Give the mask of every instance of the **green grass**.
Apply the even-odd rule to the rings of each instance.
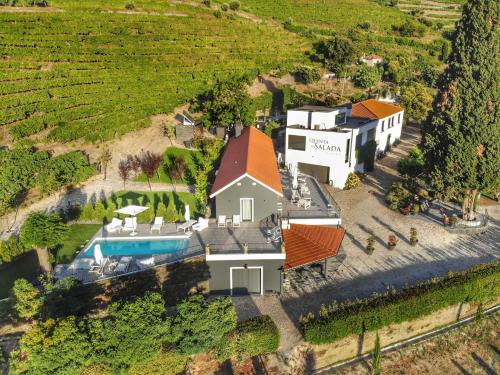
[[[86,242],[92,238],[102,225],[96,224],[73,224],[68,227],[70,228],[67,239],[56,249],[56,264],[67,264],[71,262],[86,243]]]
[[[144,199],[154,204],[155,211],[159,202],[163,202],[167,207],[171,200],[172,200],[177,210],[183,213],[186,204],[190,205],[191,215],[198,217],[199,213],[197,210],[197,201],[193,194],[186,192],[166,192],[162,193],[156,192],[145,192],[119,191],[115,197],[109,199],[109,200],[113,199],[118,208],[131,204],[144,204]]]
[[[0,24],[3,24],[0,75],[0,126],[6,126],[13,137],[20,138],[44,132],[38,137],[62,143],[81,138],[91,142],[111,138],[150,125],[150,115],[169,112],[203,92],[218,79],[224,79],[233,74],[254,74],[278,68],[286,69],[295,63],[306,59],[304,52],[312,47],[310,41],[279,28],[263,25],[238,17],[215,18],[212,10],[156,0],[135,2],[136,10],[147,13],[124,14],[126,1],[103,1],[53,1],[51,6],[63,8],[63,12],[27,13],[0,13]]]
[[[180,156],[182,156],[186,163],[186,172],[184,178],[175,184],[179,184],[190,185],[195,183],[194,178],[203,157],[202,153],[199,151],[185,149],[173,147],[169,147],[163,155],[164,163],[160,169],[159,174],[159,179],[156,175],[151,181],[152,183],[156,182],[165,183],[173,183],[168,172],[175,163],[175,159]],[[141,182],[147,182],[147,178],[143,173],[134,180]]]
[[[40,273],[38,258],[35,251],[31,251],[20,256],[12,262],[0,265],[0,299],[7,298],[10,290],[17,279],[21,278],[25,278],[31,281],[35,280]]]

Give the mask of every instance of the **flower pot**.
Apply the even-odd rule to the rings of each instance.
[[[388,249],[390,250],[394,250],[394,249],[396,246],[396,244],[388,244]]]
[[[372,255],[374,251],[374,249],[366,249],[368,255]]]
[[[411,246],[416,246],[418,244],[418,240],[411,240],[410,243]]]

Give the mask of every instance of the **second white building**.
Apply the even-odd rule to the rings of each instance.
[[[315,177],[320,182],[343,188],[348,175],[352,171],[364,172],[364,165],[358,158],[360,153],[356,151],[373,139],[377,145],[377,151],[386,151],[401,135],[404,111],[401,107],[371,99],[356,104],[337,107],[305,106],[287,111],[285,161],[290,170],[297,168],[301,172]]]

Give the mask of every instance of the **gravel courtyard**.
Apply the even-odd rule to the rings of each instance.
[[[449,233],[443,226],[422,215],[412,216],[404,216],[389,209],[383,199],[388,186],[398,178],[396,168],[397,161],[406,155],[409,149],[419,142],[419,130],[413,127],[407,127],[404,131],[401,144],[376,165],[376,169],[365,177],[361,187],[351,191],[342,191],[338,190],[331,192],[342,209],[342,221],[347,231],[343,244],[347,257],[343,264],[333,276],[334,281],[298,298],[282,300],[276,296],[255,296],[234,298],[240,318],[263,314],[269,314],[279,326],[282,339],[279,350],[286,352],[302,341],[298,328],[299,315],[310,312],[317,313],[320,305],[357,297],[367,297],[376,292],[383,292],[389,285],[398,288],[434,277],[446,275],[450,271],[464,270],[475,264],[487,262],[500,258],[500,205],[494,204],[480,209],[487,209],[491,218],[489,231],[480,235],[462,235]],[[376,238],[375,251],[370,257],[365,251],[367,238],[372,235]],[[419,243],[414,247],[409,244],[409,235],[410,227],[417,227]],[[386,248],[387,239],[390,234],[396,235],[399,239],[396,249],[391,251]]]

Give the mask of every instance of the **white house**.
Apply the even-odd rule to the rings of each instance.
[[[382,57],[374,54],[369,54],[371,55],[368,55],[361,57],[359,61],[369,66],[375,66],[375,65],[383,63],[383,61],[384,61]]]
[[[364,168],[362,163],[357,160],[357,150],[371,140],[377,142],[377,151],[386,151],[401,135],[404,111],[401,107],[375,100],[371,99],[359,103],[338,107],[305,106],[287,111],[285,162],[291,170],[298,168],[300,172],[316,177],[321,183],[328,183],[342,189],[349,173],[355,171],[363,172]]]

